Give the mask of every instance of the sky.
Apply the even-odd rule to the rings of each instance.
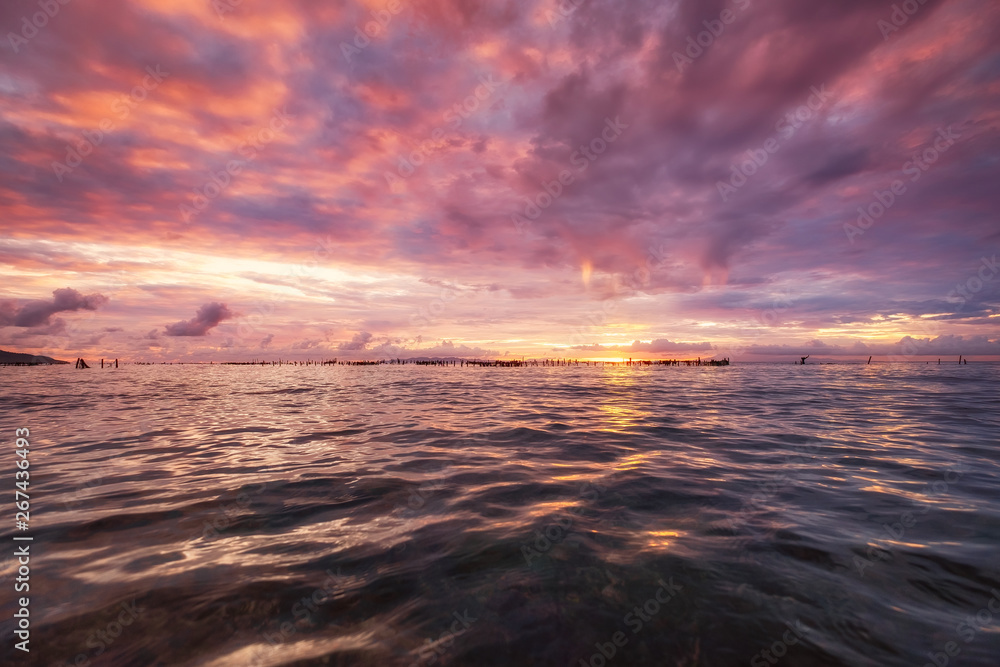
[[[54,356],[159,361],[415,357],[730,358],[735,360],[858,359],[1000,358],[1000,5],[990,0],[816,1],[411,0],[324,2],[308,0],[9,0],[0,14],[0,349]]]

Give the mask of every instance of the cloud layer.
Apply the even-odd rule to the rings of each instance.
[[[930,0],[896,11],[892,2],[803,3],[791,0],[638,0],[528,1],[404,0],[399,3],[223,3],[110,0],[97,7],[68,2],[41,27],[30,29],[35,2],[9,2],[0,9],[0,56],[0,259],[6,279],[0,299],[0,344],[55,352],[118,349],[149,359],[358,354],[454,345],[528,356],[632,352],[646,355],[805,354],[814,340],[842,351],[915,339],[999,340],[1000,276],[997,272],[1000,153],[1000,6],[987,0]],[[91,309],[82,293],[113,298]],[[146,335],[167,319],[166,336]],[[47,300],[56,288],[76,294]]]

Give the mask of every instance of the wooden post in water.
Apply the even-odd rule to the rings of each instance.
[[[868,360],[866,365],[870,365],[872,357],[871,355]]]

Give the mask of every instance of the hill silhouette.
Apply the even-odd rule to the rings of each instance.
[[[69,362],[55,359],[46,356],[12,352],[0,350],[0,364],[46,365],[57,364],[68,364]]]

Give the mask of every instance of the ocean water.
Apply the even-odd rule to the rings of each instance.
[[[0,662],[30,665],[609,665],[1000,665],[1000,364],[736,365],[728,367],[557,368],[125,366],[119,369],[1,368],[0,429],[7,441],[3,487],[10,490],[0,549]],[[14,528],[14,429],[30,428],[30,529]],[[30,593],[15,593],[14,535],[30,535]],[[15,649],[13,613],[22,594],[30,597],[30,654]]]

